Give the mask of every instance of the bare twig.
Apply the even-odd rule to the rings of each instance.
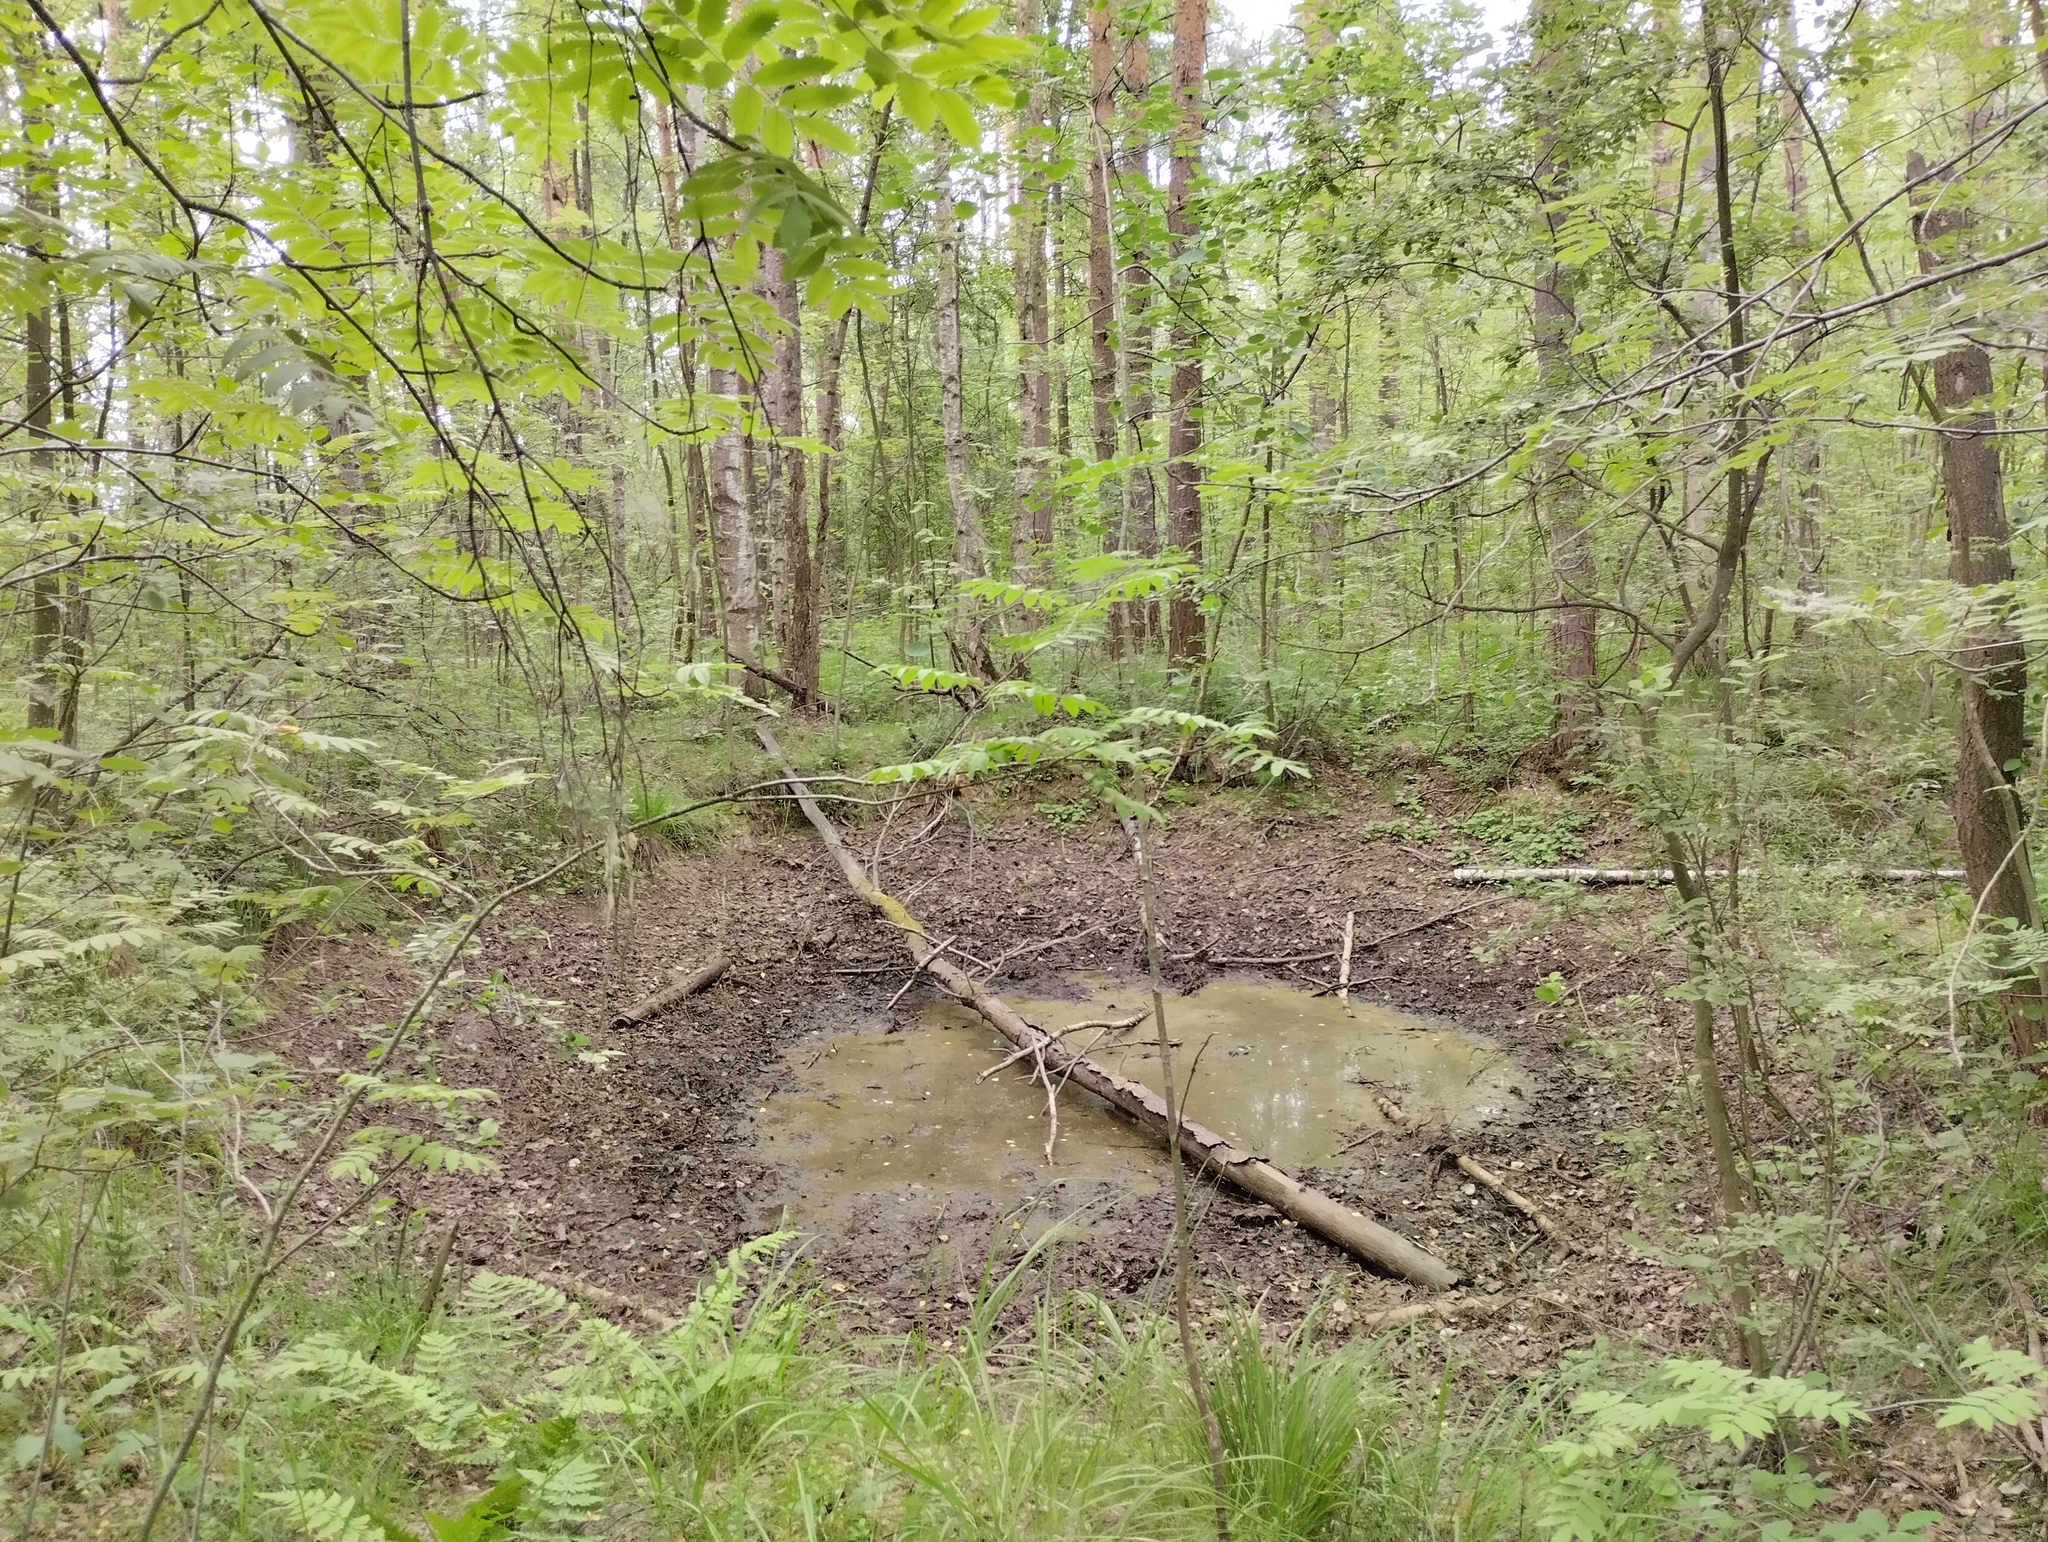
[[[1089,1018],[1055,1029],[1040,1029],[1049,1038],[1058,1039],[1083,1029],[1094,1028],[1110,1031],[1125,1029],[1137,1025],[1150,1014],[1146,1011],[1141,1011],[1126,1018]],[[985,1081],[1042,1047],[1035,1041],[1032,1046],[1016,1050],[1002,1061],[981,1073],[977,1078],[978,1082]]]

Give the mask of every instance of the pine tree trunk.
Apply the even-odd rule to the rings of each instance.
[[[1116,458],[1116,355],[1114,339],[1113,258],[1110,215],[1110,158],[1112,153],[1114,72],[1112,37],[1112,12],[1105,0],[1096,0],[1088,12],[1091,125],[1088,161],[1090,381],[1094,453],[1098,464]],[[1110,543],[1120,547],[1128,542],[1128,533],[1119,531]]]
[[[1203,366],[1188,296],[1175,310],[1171,347],[1173,366],[1169,403],[1168,540],[1199,571],[1202,555],[1202,511],[1198,457],[1202,443]],[[1192,202],[1205,131],[1207,0],[1175,0],[1172,90],[1177,116],[1169,179],[1167,224],[1177,268],[1185,262],[1200,238]],[[1206,653],[1202,616],[1191,587],[1178,588],[1169,603],[1168,656],[1177,663],[1198,663]]]

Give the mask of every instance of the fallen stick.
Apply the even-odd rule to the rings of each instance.
[[[1090,1018],[1052,1030],[1040,1030],[1057,1039],[1083,1029],[1092,1028],[1115,1030],[1133,1027],[1150,1015],[1149,1009],[1124,1018]],[[977,1082],[985,1081],[1036,1051],[1036,1044],[1016,1050],[1002,1061],[981,1073],[977,1078]]]
[[[1501,896],[1490,896],[1485,899],[1451,909],[1407,926],[1366,941],[1361,946],[1366,949],[1378,948],[1389,942],[1426,930],[1454,917],[1500,902]]]
[[[995,973],[1016,959],[1066,943],[1080,940],[1103,932],[1107,927],[1101,924],[1081,930],[1068,932],[1053,938],[1018,945],[999,954],[984,967],[983,979],[992,977]]]
[[[1017,1047],[1037,1055],[1064,1080],[1104,1099],[1162,1138],[1168,1133],[1165,1101],[1158,1093],[1072,1052],[944,958],[939,957],[921,923],[901,903],[875,886],[811,794],[808,785],[789,768],[771,731],[759,725],[755,731],[766,749],[782,766],[786,784],[853,889],[902,934],[907,950],[935,981],[985,1019]],[[1231,1183],[1372,1266],[1434,1291],[1449,1288],[1459,1278],[1455,1270],[1405,1237],[1362,1216],[1229,1143],[1222,1136],[1183,1116],[1179,1121],[1183,1153],[1204,1168],[1213,1168]]]
[[[1668,884],[1674,880],[1669,868],[1511,867],[1507,868],[1455,868],[1449,877],[1452,884],[1463,886],[1524,881],[1549,881],[1601,885]],[[1950,868],[1885,868],[1854,871],[1846,875],[1874,882],[1966,881],[1966,870]],[[1701,871],[1697,876],[1709,878],[1728,877],[1726,868]]]
[[[1572,1246],[1559,1225],[1533,1202],[1512,1188],[1475,1159],[1464,1153],[1457,1153],[1456,1163],[1460,1171],[1526,1217],[1546,1236],[1569,1251]]]
[[[1210,955],[1203,949],[1186,955],[1175,955],[1178,963],[1204,958],[1208,963],[1223,966],[1275,966],[1331,960],[1337,956],[1335,949],[1312,953],[1272,956],[1244,956]]]
[[[924,966],[920,963],[898,989],[887,1005],[884,1010],[891,1011],[924,971]],[[934,950],[934,956],[941,954],[959,940],[956,934],[940,942]]]
[[[563,1276],[552,1282],[563,1294],[596,1311],[638,1316],[665,1333],[679,1327],[679,1320],[634,1297],[610,1290],[575,1276]]]
[[[1357,1330],[1371,1332],[1433,1318],[1447,1323],[1457,1318],[1490,1317],[1498,1314],[1509,1304],[1498,1297],[1458,1295],[1407,1304],[1359,1317],[1353,1325]]]
[[[1348,1000],[1355,929],[1356,914],[1355,910],[1346,912],[1337,989],[1340,1005],[1348,1009]]]
[[[1447,1149],[1460,1171],[1533,1223],[1543,1235],[1569,1252],[1574,1249],[1561,1227],[1532,1201],[1515,1190],[1475,1159],[1454,1149]],[[1375,1094],[1375,1101],[1384,1116],[1393,1124],[1406,1128],[1412,1124],[1404,1110],[1383,1095]]]
[[[684,974],[679,971],[669,984],[615,1017],[611,1026],[624,1027],[645,1022],[676,1002],[702,991],[720,978],[730,965],[729,957],[721,953],[693,973]]]

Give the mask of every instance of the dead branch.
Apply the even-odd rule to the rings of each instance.
[[[1337,956],[1336,950],[1278,956],[1242,956],[1208,955],[1205,948],[1193,953],[1175,956],[1178,963],[1206,958],[1208,963],[1220,966],[1278,966],[1331,960]]]
[[[613,1028],[624,1027],[646,1022],[676,1002],[702,991],[721,978],[730,965],[730,957],[721,953],[693,973],[676,972],[669,984],[616,1016],[612,1023]]]
[[[1339,968],[1337,991],[1340,1004],[1348,1010],[1348,1001],[1355,930],[1356,912],[1352,910],[1346,914]]]
[[[554,1282],[563,1294],[599,1312],[636,1316],[663,1332],[671,1331],[680,1324],[677,1319],[635,1298],[573,1276],[565,1276]]]
[[[1456,1319],[1483,1318],[1498,1315],[1509,1304],[1498,1297],[1464,1295],[1460,1294],[1407,1304],[1358,1318],[1354,1325],[1358,1331],[1373,1332],[1429,1319],[1448,1323]]]
[[[1469,1155],[1447,1147],[1446,1154],[1451,1156],[1462,1173],[1533,1223],[1544,1236],[1569,1252],[1574,1246],[1557,1222],[1534,1203]],[[1389,1122],[1404,1129],[1412,1127],[1410,1119],[1399,1106],[1383,1095],[1375,1094],[1375,1102]]]
[[[935,951],[921,923],[901,903],[875,886],[810,794],[809,788],[784,762],[772,732],[760,725],[755,730],[768,752],[782,763],[787,785],[854,890],[901,932],[910,955],[946,990],[974,1010],[1019,1048],[1032,1049],[1066,1080],[1104,1099],[1159,1136],[1171,1133],[1166,1104],[1160,1094],[1069,1051]],[[1204,1168],[1213,1168],[1236,1186],[1371,1265],[1432,1290],[1448,1289],[1459,1278],[1455,1270],[1405,1237],[1362,1216],[1229,1143],[1220,1135],[1183,1116],[1174,1121],[1185,1153]]]
[[[1512,1188],[1475,1159],[1465,1153],[1457,1153],[1455,1162],[1460,1171],[1531,1221],[1542,1233],[1560,1246],[1570,1251],[1572,1245],[1557,1222],[1533,1202]]]
[[[1455,917],[1500,901],[1503,896],[1490,896],[1486,899],[1452,909],[1369,940],[1360,945],[1364,949],[1376,949],[1388,943],[1428,929]]]
[[[1062,944],[1079,940],[1106,931],[1106,925],[1100,924],[1080,930],[1064,933],[1056,937],[1016,946],[998,954],[991,962],[984,966],[983,978],[988,979],[1009,962]]]
[[[1059,1028],[1040,1031],[1055,1039],[1083,1029],[1094,1028],[1111,1031],[1129,1028],[1143,1021],[1150,1014],[1148,1009],[1124,1018],[1099,1018],[1085,1019]],[[1035,1046],[1018,1049],[996,1065],[989,1068],[977,1077],[977,1082],[983,1082],[1014,1064],[1035,1050]]]
[[[1527,881],[1568,882],[1592,885],[1649,885],[1673,883],[1673,871],[1669,868],[1511,867],[1503,868],[1454,868],[1449,882],[1460,886]],[[1967,881],[1967,872],[1953,868],[1887,868],[1856,870],[1845,875],[1865,881],[1907,883],[1929,881]],[[1697,876],[1708,878],[1727,878],[1727,869],[1702,870]]]

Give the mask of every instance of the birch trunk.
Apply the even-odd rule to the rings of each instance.
[[[813,700],[818,688],[818,639],[816,569],[808,522],[806,477],[802,452],[788,441],[804,436],[802,321],[799,285],[784,274],[784,254],[770,247],[762,254],[763,286],[783,325],[772,346],[769,368],[762,385],[762,403],[770,428],[768,490],[765,512],[777,551],[776,624],[781,670]]]

